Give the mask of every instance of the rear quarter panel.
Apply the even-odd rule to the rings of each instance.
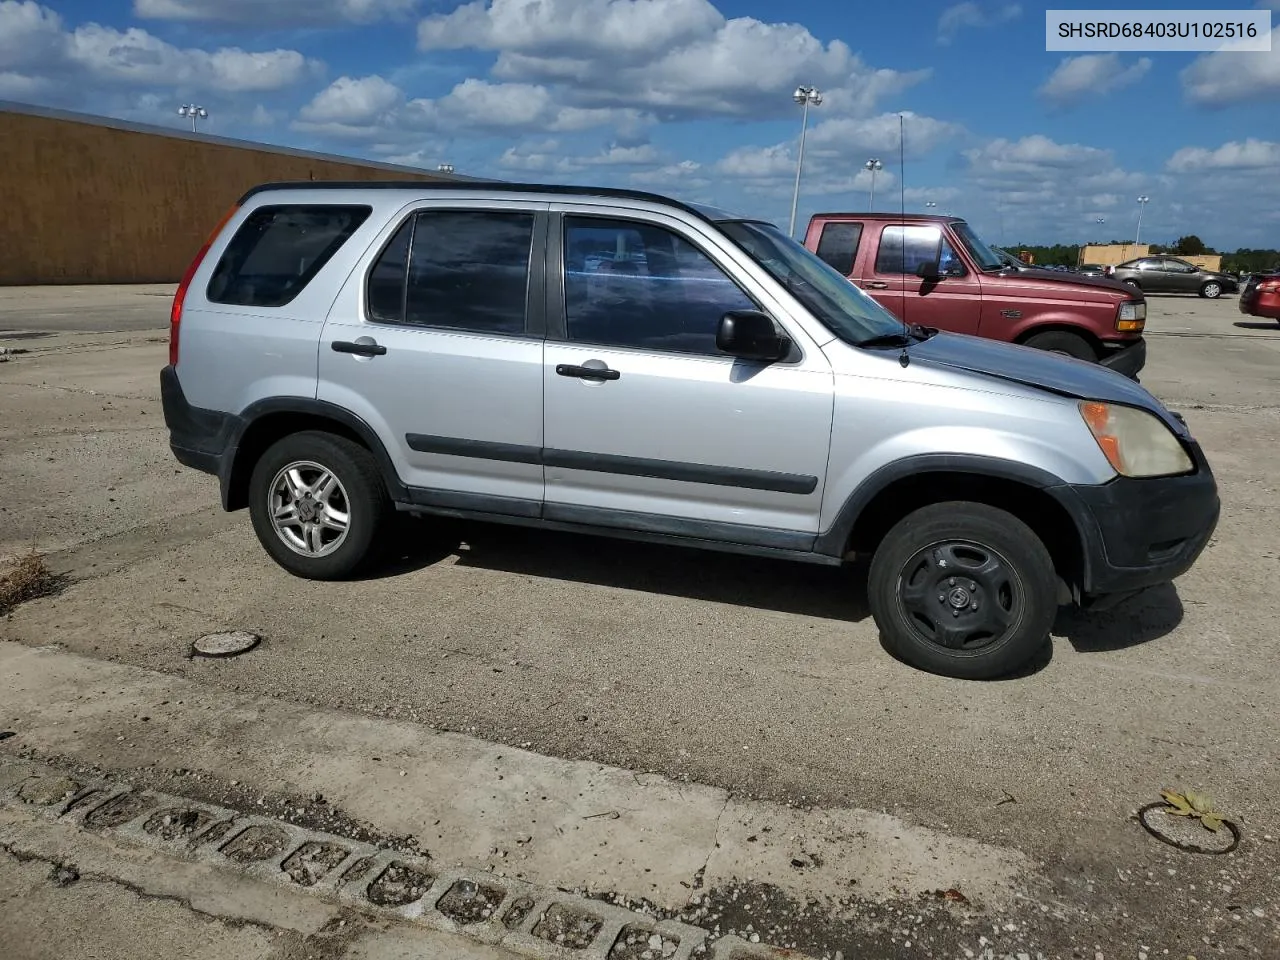
[[[375,195],[379,192],[335,195],[333,191],[290,190],[287,194],[260,193],[252,197],[231,219],[211,247],[194,276],[188,292],[180,329],[178,375],[188,401],[195,406],[238,414],[257,400],[274,397],[316,398],[319,336],[336,295],[392,209],[405,201]],[[207,297],[207,286],[226,247],[244,221],[257,207],[278,204],[352,204],[372,206],[372,213],[290,304],[272,308],[213,303]]]

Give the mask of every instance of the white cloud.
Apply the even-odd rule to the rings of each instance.
[[[679,162],[632,173],[629,179],[635,184],[648,187],[661,187],[665,190],[703,189],[713,182],[706,174],[701,163],[691,160],[685,160]]]
[[[395,142],[416,138],[420,132],[481,136],[539,131],[572,132],[610,126],[625,133],[650,125],[651,118],[629,109],[587,108],[562,105],[550,90],[543,85],[492,82],[472,78],[459,83],[445,97],[407,99],[398,87],[379,75],[361,78],[341,77],[300,110],[295,129],[332,137],[361,140],[378,137]]]
[[[212,50],[178,48],[137,27],[122,31],[90,22],[68,32],[57,13],[32,1],[2,0],[0,7],[0,69],[14,74],[13,85],[62,87],[64,92],[83,92],[85,84],[130,87],[163,87],[169,90],[199,90],[203,95],[278,90],[319,74],[323,66],[294,50],[248,51],[235,47]]]
[[[1139,81],[1148,73],[1152,65],[1151,58],[1144,57],[1127,66],[1117,53],[1100,54],[1089,54],[1064,58],[1038,92],[1045,99],[1060,106],[1075,104],[1092,97],[1115,92]]]
[[[971,171],[986,175],[1038,178],[1051,173],[1069,170],[1078,173],[1082,171],[1098,171],[1111,166],[1113,162],[1110,151],[1079,144],[1060,144],[1043,135],[1035,134],[1016,141],[996,139],[982,146],[964,152]]]
[[[404,95],[398,88],[378,75],[361,78],[340,77],[314,97],[300,112],[299,117],[308,123],[365,126],[375,125],[379,119],[401,103]]]
[[[966,134],[964,127],[958,124],[906,111],[902,115],[904,121],[900,132],[899,115],[894,112],[868,118],[838,118],[820,123],[811,132],[806,143],[806,149],[812,149],[816,155],[829,155],[833,158],[847,161],[850,152],[871,151],[884,154],[881,159],[887,163],[898,156],[900,139],[905,140],[905,155],[917,157],[931,152],[944,143],[957,140]]]
[[[319,24],[348,22],[363,23],[410,14],[418,7],[418,0],[134,0],[133,11],[138,18],[186,21],[212,21],[251,24],[259,24],[265,21],[282,24]]]
[[[60,55],[65,41],[62,19],[56,12],[30,0],[0,0],[0,68],[15,69],[41,65]]]
[[[1265,171],[1272,176],[1280,167],[1280,143],[1249,138],[1243,141],[1230,141],[1214,150],[1195,147],[1182,148],[1175,152],[1165,166],[1173,173],[1194,173],[1206,171],[1241,170]]]
[[[431,16],[421,22],[418,34],[420,49],[480,49],[548,56],[594,56],[603,54],[637,61],[649,59],[655,51],[709,35],[722,26],[725,18],[706,0],[491,0],[474,0],[447,14]]]
[[[707,0],[491,0],[476,0],[448,14],[426,18],[419,26],[419,48],[498,50],[493,76],[499,80],[553,85],[568,103],[650,110],[665,118],[717,115],[780,116],[794,110],[788,94],[800,82],[818,85],[829,96],[829,110],[871,111],[878,100],[925,80],[929,71],[902,72],[870,68],[840,40],[825,44],[797,23],[765,23],[752,18],[725,19]]]
[[[1018,3],[1005,4],[998,7],[986,7],[975,2],[963,2],[946,8],[940,16],[937,27],[937,39],[940,44],[949,44],[963,28],[981,28],[1011,21],[1021,15],[1021,7]]]
[[[1280,44],[1274,41],[1270,52],[1242,52],[1231,48],[1230,43],[1220,51],[1201,55],[1182,71],[1180,76],[1185,96],[1191,103],[1212,107],[1219,107],[1254,100],[1280,100]]]

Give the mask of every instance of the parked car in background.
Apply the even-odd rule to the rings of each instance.
[[[1097,264],[1084,264],[1077,268],[1076,272],[1081,276],[1092,277],[1103,277],[1107,276],[1106,266]]]
[[[307,182],[259,187],[246,194],[193,260],[171,304],[169,362],[160,375],[164,415],[177,461],[217,476],[224,509],[246,509],[265,552],[296,576],[319,580],[349,579],[376,556],[395,510],[714,549],[838,566],[862,555],[870,559],[868,604],[887,646],[905,661],[938,673],[980,680],[1016,671],[1042,654],[1061,602],[1090,606],[1167,582],[1190,569],[1215,529],[1221,507],[1212,471],[1184,421],[1138,384],[1092,364],[903,322],[770,223],[634,191],[508,184]],[[904,291],[906,258],[930,257],[922,284],[974,284],[976,264],[958,252],[968,227],[946,223],[946,252],[939,222],[893,231],[878,268]],[[1137,302],[1103,286],[1091,302],[1110,317]],[[990,305],[1012,304],[993,275]]]
[[[1221,272],[1209,271],[1176,257],[1159,255],[1139,258],[1122,263],[1115,267],[1111,273],[1112,278],[1148,293],[1196,293],[1203,297],[1213,299],[1225,294],[1235,293],[1239,288],[1238,282],[1228,274]]]
[[[1145,364],[1146,344],[1142,336],[1147,314],[1144,296],[1115,281],[1080,277],[1071,273],[1008,263],[1009,254],[992,250],[963,219],[957,217],[876,213],[823,213],[811,218],[804,245],[905,322],[1026,345],[1102,364],[1135,378]]]
[[[1280,320],[1280,271],[1268,274],[1256,274],[1250,275],[1241,292],[1239,302],[1239,312],[1249,315]]]

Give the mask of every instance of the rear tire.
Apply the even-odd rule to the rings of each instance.
[[[265,550],[282,567],[298,577],[316,580],[337,580],[351,577],[375,558],[391,504],[376,460],[366,448],[344,437],[320,431],[304,431],[284,437],[269,448],[255,464],[249,486],[249,508],[254,529]]]
[[[1027,346],[1090,361],[1096,361],[1099,356],[1087,340],[1077,334],[1061,331],[1049,331],[1031,336],[1022,343]]]
[[[1201,286],[1199,293],[1201,297],[1209,299],[1216,299],[1220,297],[1222,293],[1222,289],[1220,284],[1214,281],[1209,281]]]
[[[1046,648],[1057,609],[1057,578],[1052,560],[1043,543],[1027,525],[1008,512],[982,504],[958,501],[926,506],[906,516],[889,531],[872,558],[868,586],[869,605],[886,647],[898,659],[928,672],[961,679],[986,680],[1007,676],[1029,665]]]

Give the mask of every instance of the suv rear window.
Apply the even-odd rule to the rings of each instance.
[[[275,205],[262,207],[252,212],[238,230],[223,254],[208,285],[206,298],[215,303],[260,307],[280,307],[291,302],[371,214],[370,206]]]

